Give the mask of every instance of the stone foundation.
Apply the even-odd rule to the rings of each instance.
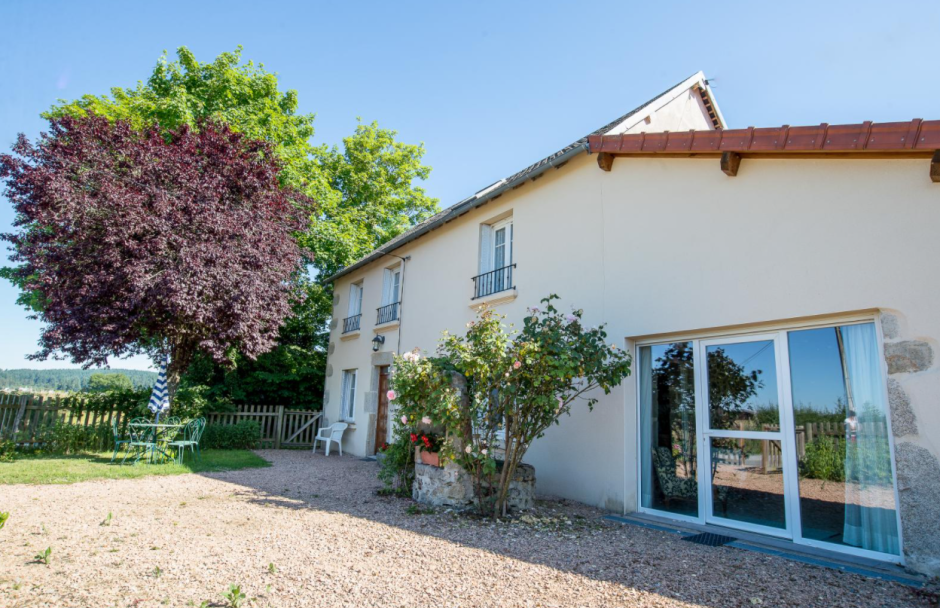
[[[458,465],[447,461],[443,467],[438,467],[416,463],[413,490],[413,498],[420,503],[436,507],[445,507],[461,510],[475,506],[473,483],[471,476]],[[510,510],[524,510],[534,507],[535,489],[535,469],[531,465],[521,464],[517,467],[510,484],[507,502]]]

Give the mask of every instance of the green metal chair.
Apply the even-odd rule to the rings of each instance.
[[[180,434],[183,428],[182,426],[175,428],[167,428],[164,432],[163,439],[168,445],[176,439]],[[171,416],[162,420],[163,423],[169,425],[181,425],[182,421],[178,416]]]
[[[148,418],[139,417],[131,420],[128,426],[129,439],[124,457],[121,464],[125,463],[133,448],[135,463],[139,461],[142,454],[153,450],[153,429],[149,427],[140,426],[151,422]]]
[[[206,424],[206,418],[199,418],[190,421],[183,429],[182,434],[182,438],[171,442],[167,446],[177,448],[178,462],[183,463],[183,454],[186,448],[189,447],[193,455],[198,461],[200,457],[199,448],[199,443]]]
[[[120,450],[121,446],[125,446],[130,443],[130,440],[122,438],[119,421],[120,415],[115,415],[112,419],[112,425],[111,423],[114,446],[115,445],[113,454],[111,460],[112,464],[115,460],[117,455]]]

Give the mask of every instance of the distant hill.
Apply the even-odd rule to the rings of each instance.
[[[20,369],[0,370],[0,389],[17,389],[22,388],[39,391],[80,391],[86,388],[91,375],[97,373],[121,373],[128,377],[135,387],[152,387],[157,377],[157,372],[125,369],[92,369],[88,370],[74,369],[54,369],[48,370]]]

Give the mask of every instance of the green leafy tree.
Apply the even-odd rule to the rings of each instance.
[[[123,374],[119,373],[94,373],[89,377],[87,390],[91,392],[106,392],[118,390],[123,391],[128,391],[134,389],[131,380]]]
[[[313,251],[317,271],[326,277],[331,275],[377,247],[428,218],[438,210],[438,200],[427,196],[423,189],[413,185],[415,181],[428,179],[431,168],[422,164],[425,147],[396,141],[396,131],[380,128],[376,122],[365,124],[359,123],[354,134],[344,139],[342,149],[337,147],[318,151],[318,157],[331,188],[339,195],[326,201],[321,210],[322,214],[314,224],[303,242]]]

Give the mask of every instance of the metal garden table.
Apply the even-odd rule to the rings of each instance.
[[[174,429],[178,430],[182,430],[185,424],[149,423],[137,423],[135,427],[151,430],[151,441],[149,446],[146,451],[149,453],[149,460],[152,465],[154,462],[154,457],[159,453],[166,459],[171,460],[175,459],[162,447],[170,441],[166,437],[169,431]],[[138,457],[135,462],[140,461]],[[162,433],[163,439],[160,438]]]

